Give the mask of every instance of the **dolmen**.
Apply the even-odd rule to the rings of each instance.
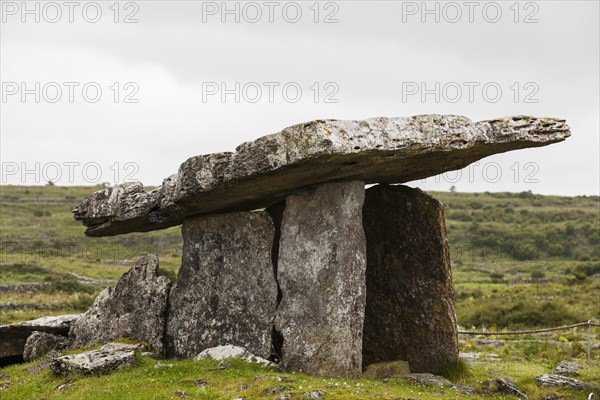
[[[565,140],[571,134],[563,119],[516,116],[476,122],[459,115],[424,115],[398,118],[376,118],[356,121],[318,120],[289,127],[281,131],[240,145],[235,151],[191,157],[159,187],[147,193],[139,182],[125,183],[96,192],[73,210],[75,219],[87,226],[86,235],[96,237],[150,231],[182,224],[183,253],[177,281],[172,284],[158,272],[157,256],[146,256],[122,278],[116,288],[103,291],[91,308],[71,328],[70,339],[80,346],[127,336],[150,343],[166,357],[194,357],[208,348],[227,345],[241,346],[256,356],[276,361],[283,370],[342,377],[357,377],[371,364],[400,360],[407,361],[411,371],[436,373],[459,359],[453,284],[443,205],[423,191],[400,184],[460,169],[486,156],[511,150],[543,146]]]

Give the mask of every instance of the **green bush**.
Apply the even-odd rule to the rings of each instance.
[[[500,302],[496,298],[478,305],[480,306],[471,311],[470,315],[459,316],[460,324],[464,326],[489,326],[494,325],[500,328],[529,326],[530,327],[549,327],[575,323],[585,318],[579,317],[570,312],[563,304],[547,301],[537,304],[530,302],[519,301],[515,303],[505,302]]]

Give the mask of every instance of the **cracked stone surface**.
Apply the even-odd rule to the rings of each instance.
[[[447,236],[442,203],[420,190],[404,186],[377,185],[366,191],[363,217],[367,248],[366,288],[367,295],[365,315],[363,366],[386,361],[405,360],[409,362],[411,372],[432,372],[458,361],[458,342],[454,301],[454,293]]]
[[[224,345],[233,345],[243,347],[259,357],[268,358],[271,352],[271,334],[277,301],[277,284],[275,280],[272,261],[272,252],[275,229],[268,212],[238,212],[211,215],[187,219],[182,228],[183,240],[183,257],[177,280],[171,291],[166,336],[167,351],[170,356],[191,357],[208,348]]]
[[[365,238],[362,222],[362,210],[364,198],[364,183],[360,181],[322,184],[312,192],[286,197],[281,226],[277,277],[282,294],[275,321],[276,329],[283,337],[282,364],[287,371],[302,371],[309,374],[348,377],[359,377],[362,372],[362,337],[365,302],[365,277],[366,259]]]
[[[107,288],[100,293],[90,308],[73,324],[69,333],[70,347],[84,347],[92,345],[105,343],[112,339],[119,338],[129,338],[145,342],[158,352],[163,352],[163,337],[166,318],[168,296],[171,284],[170,279],[159,275],[158,262],[158,257],[152,254],[142,258],[127,272],[120,279],[115,288]]]
[[[87,351],[77,354],[58,357],[51,361],[50,368],[56,375],[68,375],[72,373],[93,374],[105,374],[119,368],[135,364],[135,350],[119,349],[111,348],[106,346],[98,350]]]
[[[476,122],[462,116],[433,114],[398,118],[374,118],[363,120],[317,120],[288,127],[277,133],[265,136],[238,146],[236,151],[195,156],[182,163],[177,173],[166,178],[161,186],[147,193],[140,182],[127,183],[97,192],[73,209],[74,217],[85,225],[87,236],[106,236],[138,231],[149,231],[181,224],[186,217],[218,212],[251,210],[272,205],[302,187],[338,180],[360,180],[366,183],[403,183],[463,168],[475,161],[493,154],[530,147],[538,147],[565,140],[570,134],[569,127],[560,119],[516,116]]]
[[[0,326],[0,358],[18,356],[23,355],[26,342],[29,336],[35,331],[43,332],[56,335],[66,336],[72,324],[79,318],[81,314],[69,314],[71,315],[53,316],[49,316],[19,323]]]

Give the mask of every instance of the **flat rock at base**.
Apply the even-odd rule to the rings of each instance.
[[[271,256],[274,237],[274,225],[267,212],[237,212],[239,213],[217,214],[187,219],[182,227],[183,241],[183,255],[178,277],[170,295],[170,309],[166,334],[166,340],[169,356],[193,357],[205,349],[222,345],[233,345],[243,347],[259,357],[268,358],[271,353],[271,338],[277,300],[277,289]]]
[[[397,377],[409,380],[419,385],[426,386],[453,386],[452,382],[445,378],[440,376],[427,373],[411,373],[409,374],[398,375]]]
[[[573,390],[584,390],[582,389],[600,390],[600,387],[595,385],[591,384],[575,379],[556,374],[545,374],[538,377],[534,378],[538,385],[544,387],[566,387]]]
[[[52,334],[65,336],[68,334],[71,324],[79,318],[81,314],[72,314],[68,315],[43,317],[37,319],[14,324],[0,326],[0,358],[22,356],[24,352],[24,348],[28,337],[35,331],[43,332]]]
[[[224,360],[230,358],[237,358],[249,362],[271,366],[275,365],[271,362],[263,358],[254,355],[242,347],[227,345],[219,346],[207,349],[203,351],[195,357],[196,361],[205,359],[220,360]]]
[[[386,362],[382,362],[369,365],[362,374],[362,378],[374,380],[382,379],[391,377],[399,375],[409,374],[411,372],[407,361],[390,361]]]
[[[363,218],[367,247],[366,287],[367,291],[363,351],[363,365],[392,360],[408,360],[411,372],[436,372],[448,365],[458,361],[458,342],[454,301],[454,291],[443,207],[437,200],[418,189],[402,186],[379,185],[366,190]]]
[[[64,336],[59,336],[43,332],[35,331],[27,339],[24,347],[23,358],[26,362],[35,360],[43,356],[53,350],[61,350],[67,347],[68,338]]]
[[[88,227],[86,234],[90,236],[104,236],[139,231],[149,231],[181,224],[185,218],[202,214],[231,211],[247,211],[270,206],[283,199],[297,189],[326,182],[358,180],[368,183],[404,183],[463,168],[475,161],[490,155],[523,148],[543,146],[564,140],[571,135],[565,120],[517,116],[478,122],[474,122],[463,116],[434,114],[395,118],[374,118],[363,120],[317,120],[288,127],[280,132],[241,144],[236,151],[195,156],[182,163],[177,173],[165,179],[160,187],[147,193],[140,183],[127,183],[97,192],[73,210],[75,218]]]
[[[281,234],[277,267],[277,278],[283,295],[276,314],[276,330],[281,334],[283,342],[281,363],[286,370],[293,371],[301,370],[309,374],[345,377],[359,377],[362,372],[361,354],[365,299],[365,274],[366,260],[364,231],[362,225],[362,209],[364,197],[364,183],[359,181],[322,184],[312,192],[286,197],[281,225]]]
[[[71,342],[69,346],[75,348],[105,343],[116,338],[129,338],[146,343],[157,351],[162,352],[163,348],[163,336],[166,319],[166,314],[168,295],[171,284],[168,278],[159,275],[158,264],[158,257],[153,254],[141,258],[128,272],[120,278],[115,288],[107,288],[100,293],[92,305],[71,328],[69,335]]]
[[[561,361],[557,367],[555,367],[554,372],[559,375],[568,376],[577,376],[579,375],[578,370],[582,369],[581,368],[576,362],[572,361]]]
[[[58,357],[51,361],[50,368],[55,374],[62,375],[67,375],[71,373],[96,374],[103,374],[125,366],[133,365],[136,360],[134,350],[116,350],[109,347],[98,350],[87,351],[77,354]]]
[[[485,389],[488,393],[500,393],[518,397],[519,398],[524,400],[528,400],[528,396],[518,388],[516,382],[509,378],[498,378],[494,379],[491,379],[486,382]]]

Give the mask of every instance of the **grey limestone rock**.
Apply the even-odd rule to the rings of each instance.
[[[443,208],[439,202],[420,190],[404,186],[378,185],[367,190],[363,216],[367,247],[366,285],[367,289],[363,352],[363,365],[386,361],[408,360],[411,372],[434,372],[458,360],[458,342],[454,301],[454,292]]]
[[[282,294],[276,317],[276,329],[283,337],[282,362],[285,369],[293,371],[300,370],[309,374],[357,377],[362,374],[362,337],[365,301],[365,275],[366,259],[365,238],[362,223],[362,210],[364,198],[364,183],[359,181],[322,184],[311,192],[286,197],[282,220],[277,269],[277,276]]]
[[[259,357],[268,358],[271,353],[271,338],[277,300],[277,284],[275,280],[272,261],[274,226],[269,214],[264,212],[242,212],[210,215],[186,219],[182,229],[184,242],[182,263],[177,280],[172,289],[170,297],[170,307],[166,338],[169,356],[193,357],[205,349],[222,345],[233,345],[243,347]]]
[[[71,328],[69,335],[70,339],[70,347],[82,347],[105,343],[112,339],[123,337],[145,342],[158,352],[163,352],[163,337],[166,320],[167,302],[171,283],[168,278],[159,275],[158,262],[158,257],[152,254],[142,258],[126,273],[121,277],[115,288],[107,288],[100,293],[92,305]]]
[[[35,331],[27,338],[24,349],[23,358],[27,362],[35,360],[43,356],[53,350],[61,350],[67,347],[67,337],[63,336],[59,336],[43,332]]]
[[[543,146],[565,140],[571,132],[563,119],[516,116],[476,122],[462,116],[434,114],[395,118],[374,118],[363,120],[317,120],[288,127],[279,132],[239,145],[237,151],[195,156],[182,163],[177,173],[165,179],[161,187],[146,193],[141,183],[127,183],[99,191],[73,209],[74,217],[85,225],[89,236],[103,236],[139,231],[149,231],[181,224],[186,217],[207,213],[250,210],[268,206],[281,200],[298,188],[336,180],[359,180],[369,183],[403,183],[462,168],[486,156],[518,149]]]

